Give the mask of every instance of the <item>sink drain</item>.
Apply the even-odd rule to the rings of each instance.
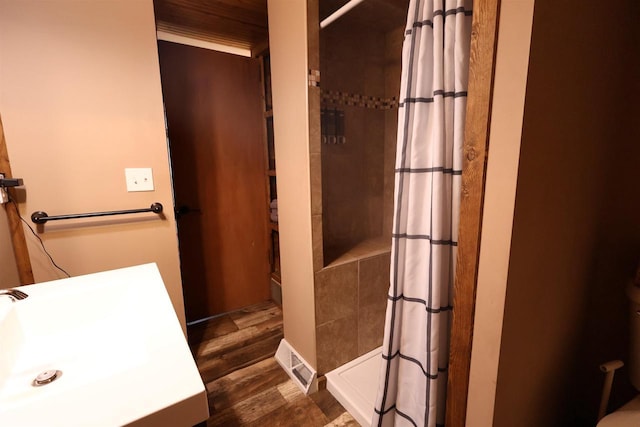
[[[45,385],[50,383],[54,381],[59,378],[62,374],[62,372],[58,370],[46,370],[37,375],[35,379],[33,380],[32,385],[36,387]]]

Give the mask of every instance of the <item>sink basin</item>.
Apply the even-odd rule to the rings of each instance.
[[[208,418],[208,405],[205,389],[156,265],[147,264],[138,266],[20,287],[30,297],[14,302],[0,295],[0,425],[5,426],[192,426]],[[59,372],[51,383],[34,386],[35,377],[46,371]]]

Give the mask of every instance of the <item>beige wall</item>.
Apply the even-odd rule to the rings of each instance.
[[[269,30],[273,95],[274,133],[277,168],[278,204],[284,324],[285,339],[312,365],[316,367],[315,317],[314,308],[314,277],[312,244],[309,135],[308,114],[307,8],[306,2],[295,0],[268,0]]]
[[[588,377],[591,384],[602,384],[596,365],[580,367],[585,357],[582,342],[586,324],[593,315],[588,308],[595,278],[603,266],[598,264],[599,254],[610,249],[600,246],[603,219],[610,216],[608,202],[617,190],[608,185],[610,158],[626,145],[617,142],[638,135],[624,128],[626,103],[618,95],[629,90],[626,59],[631,54],[626,41],[632,22],[625,19],[627,1],[611,4],[604,15],[599,5],[577,1],[563,2],[536,2],[514,220],[495,406],[494,426],[548,426],[593,424],[599,387],[594,387],[591,392],[595,398],[593,407],[578,392],[578,381]],[[625,340],[623,334],[616,330],[600,332],[618,335],[617,340]],[[623,287],[612,283],[609,291],[620,293]]]
[[[0,5],[0,107],[14,176],[24,178],[27,197],[20,204],[22,216],[27,217],[34,211],[43,210],[51,215],[58,214],[146,207],[157,200],[170,212],[173,204],[165,132],[152,0],[84,2],[65,0],[37,1],[1,0]],[[117,217],[92,221],[80,220],[47,224],[40,235],[56,262],[73,276],[149,262],[157,262],[179,318],[184,327],[184,315],[175,223],[170,213],[164,221],[147,214],[131,217]],[[26,231],[35,279],[39,282],[63,277],[52,266],[32,235]],[[126,167],[152,167],[156,191],[132,193],[126,191],[124,173]],[[4,270],[13,260],[1,258],[0,269]]]
[[[637,98],[640,93],[640,57],[637,53],[640,45],[640,29],[637,24],[640,19],[640,5],[636,2],[620,2],[619,7],[626,6],[623,13],[617,15],[616,31],[610,36],[617,39],[616,59],[619,64],[607,78],[610,82],[620,84],[613,101],[620,106],[617,110],[616,124],[609,129],[610,135],[606,138],[608,149],[602,163],[607,165],[606,193],[603,203],[603,210],[598,232],[594,270],[587,298],[586,317],[581,333],[580,357],[575,364],[576,377],[574,381],[573,393],[578,403],[577,413],[583,418],[590,420],[594,419],[602,382],[602,374],[594,372],[594,367],[607,360],[621,359],[628,365],[617,372],[609,408],[615,409],[637,394],[627,378],[629,359],[629,313],[626,309],[628,303],[624,289],[640,262],[640,186],[637,174],[640,155],[640,123],[638,119],[640,112]]]
[[[503,0],[501,5],[491,123],[483,217],[476,300],[476,305],[467,412],[467,427],[484,427],[492,425],[505,297],[517,179],[525,100],[534,0]]]

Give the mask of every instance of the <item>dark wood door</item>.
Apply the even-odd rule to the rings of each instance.
[[[269,298],[269,274],[267,232],[268,206],[265,179],[266,169],[259,62],[253,59],[160,41],[159,50],[163,93],[166,111],[176,206],[182,276],[187,320],[191,321],[240,308]]]

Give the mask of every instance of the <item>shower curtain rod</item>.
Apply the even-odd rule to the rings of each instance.
[[[337,10],[329,16],[320,22],[320,27],[321,29],[326,27],[356,6],[363,2],[365,0],[350,0],[350,1]]]

